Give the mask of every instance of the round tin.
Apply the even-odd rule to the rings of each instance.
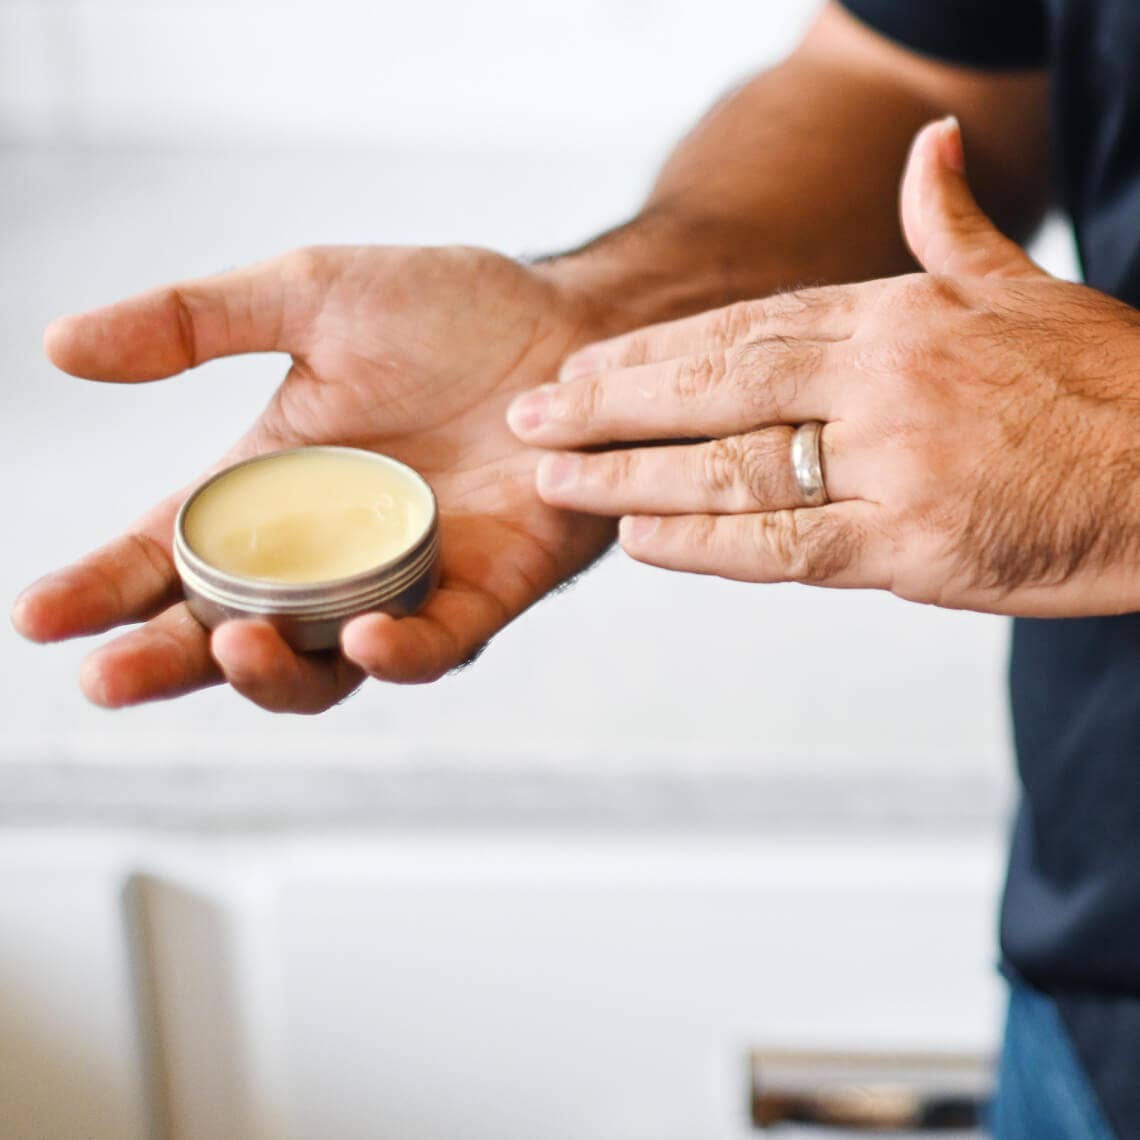
[[[189,610],[209,630],[230,619],[255,618],[271,621],[291,647],[299,651],[317,651],[337,648],[341,627],[352,618],[374,611],[401,618],[421,609],[439,580],[439,531],[437,502],[429,484],[417,471],[390,457],[361,449],[330,446],[312,446],[268,453],[228,467],[204,482],[185,500],[176,518],[173,543],[174,564],[180,576]],[[299,452],[326,452],[346,454],[376,462],[397,471],[421,492],[430,508],[427,526],[400,555],[358,574],[345,578],[300,583],[241,576],[223,571],[202,559],[189,545],[184,524],[198,497],[208,488],[239,468]]]

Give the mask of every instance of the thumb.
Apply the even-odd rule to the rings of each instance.
[[[217,357],[253,352],[301,350],[302,330],[316,301],[295,272],[288,255],[268,262],[153,291],[93,311],[57,318],[44,332],[44,350],[57,367],[76,376],[102,381],[135,382],[167,377]]]
[[[933,274],[984,277],[1022,277],[1039,276],[1045,274],[1016,243],[1005,237],[982,211],[972,193],[967,179],[961,129],[957,119],[952,117],[929,124],[919,132],[912,147],[901,189],[902,230],[912,251],[925,270]]]

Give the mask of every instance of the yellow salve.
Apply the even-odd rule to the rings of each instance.
[[[185,513],[184,536],[192,551],[216,568],[232,575],[292,583],[315,583],[353,576],[389,561],[409,549],[427,531],[431,518],[430,494],[408,472],[367,455],[323,449],[301,450],[268,457],[234,468],[203,489]]]

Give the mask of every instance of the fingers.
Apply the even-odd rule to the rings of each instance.
[[[89,699],[104,707],[117,708],[153,700],[175,697],[219,682],[222,674],[210,654],[208,634],[182,602],[169,608],[145,625],[118,638],[91,654],[84,663],[81,673],[81,686]]]
[[[56,366],[74,375],[100,381],[139,382],[170,376],[220,356],[263,351],[301,352],[322,291],[316,258],[300,253],[191,282],[164,287],[90,312],[58,318],[45,331],[45,351]]]
[[[712,349],[691,356],[586,376],[566,383],[544,385],[518,397],[507,412],[510,426],[524,442],[545,447],[579,447],[623,441],[676,439],[737,434],[763,425],[834,419],[840,410],[840,380],[844,371],[842,346],[831,342],[765,337],[726,350]]]
[[[420,615],[399,620],[375,613],[353,620],[342,633],[345,657],[335,654],[297,654],[267,621],[228,621],[209,634],[181,603],[93,653],[84,664],[80,680],[85,693],[95,704],[115,708],[181,695],[224,680],[249,700],[272,712],[319,713],[344,699],[359,686],[365,671],[382,680],[410,683],[431,681],[471,659],[505,622],[502,604],[481,590],[440,589]]]
[[[665,568],[763,583],[792,582],[850,588],[889,588],[889,574],[885,555],[876,539],[875,506],[868,503],[852,502],[823,507],[747,515],[698,515],[667,517],[631,516],[622,520],[618,538],[624,550],[638,561]]]
[[[50,574],[25,590],[13,605],[12,620],[18,632],[37,642],[49,642],[101,632],[117,625],[142,620],[171,604],[180,596],[180,583],[168,550],[173,519],[182,496],[178,494],[157,507],[137,529],[118,538],[73,565]]]
[[[821,320],[826,318],[829,336],[839,338],[851,337],[856,326],[862,290],[857,286],[812,288],[776,294],[766,298],[741,302],[694,316],[657,324],[586,346],[566,358],[559,377],[565,383],[591,374],[668,360],[710,350],[722,351],[756,338],[766,336],[809,336],[818,334]]]
[[[88,656],[81,671],[81,686],[90,700],[106,708],[117,708],[178,696],[227,680],[239,693],[271,712],[319,713],[342,700],[360,684],[361,671],[335,654],[299,655],[289,648],[274,628],[266,622],[246,621],[224,623],[211,635],[180,602],[143,626],[120,637]]]
[[[503,603],[485,591],[471,588],[440,587],[420,614],[400,619],[381,614],[364,615],[347,624],[342,632],[341,642],[343,654],[370,675],[381,680],[403,683],[424,683],[436,680],[450,670],[470,661],[508,620]]]
[[[211,653],[229,684],[245,697],[268,711],[313,714],[321,712],[343,700],[360,685],[363,675],[361,670],[335,653],[302,655],[293,651],[273,626],[266,621],[230,621],[215,629],[210,640]]]
[[[777,427],[700,444],[619,450],[590,455],[557,453],[545,456],[538,465],[536,483],[540,496],[551,505],[580,512],[615,516],[643,514],[746,514],[805,505],[793,475],[790,453],[794,428]],[[826,457],[828,490],[832,501],[855,497],[851,479],[850,445],[844,425],[831,423],[823,428],[822,451]]]
[[[480,590],[440,589],[421,614],[399,620],[380,614],[366,615],[349,623],[342,632],[343,654],[296,654],[269,622],[229,621],[209,634],[180,602],[140,628],[124,635],[92,654],[84,664],[80,681],[85,693],[94,702],[109,709],[178,696],[224,680],[249,700],[272,712],[319,713],[344,699],[359,686],[365,671],[382,680],[407,683],[428,682],[471,659],[505,622],[502,603]]]

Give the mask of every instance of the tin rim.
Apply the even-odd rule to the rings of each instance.
[[[334,445],[311,445],[264,453],[225,467],[198,485],[181,505],[174,523],[173,554],[176,567],[186,586],[220,603],[263,613],[279,612],[330,613],[346,608],[378,604],[402,590],[431,569],[439,554],[438,503],[430,484],[417,470],[390,456],[365,449]],[[411,544],[395,556],[351,576],[300,583],[233,574],[214,566],[195,551],[185,535],[185,521],[196,500],[212,485],[242,467],[272,460],[291,454],[316,452],[342,454],[377,462],[407,477],[424,492],[430,509],[426,525]]]
[[[177,549],[174,560],[186,590],[225,607],[250,613],[314,618],[342,616],[348,613],[363,612],[382,606],[432,574],[438,562],[439,542],[434,540],[426,545],[420,555],[397,576],[379,576],[363,588],[343,593],[329,586],[317,591],[295,592],[290,596],[271,593],[262,589],[227,589],[196,573],[181,560]],[[234,579],[240,586],[257,580]]]

